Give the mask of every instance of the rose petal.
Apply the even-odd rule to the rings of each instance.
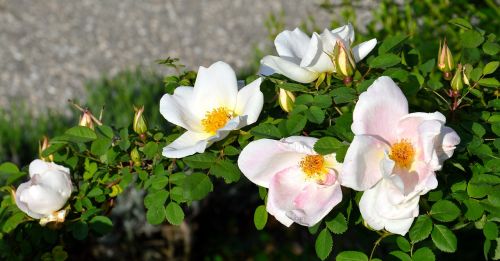
[[[203,131],[201,124],[201,120],[205,116],[204,113],[200,113],[200,115],[195,115],[191,108],[195,107],[190,105],[193,98],[193,87],[185,87],[181,86],[176,88],[173,95],[166,94],[161,98],[160,103],[160,112],[166,120],[170,122],[187,130],[194,131]]]
[[[222,107],[229,109],[235,108],[237,93],[238,92],[236,76],[234,70],[226,63],[220,61],[213,64],[209,68],[200,67],[198,73],[194,87],[192,98],[192,110],[196,116],[203,118],[206,113],[211,111],[214,109]]]
[[[377,41],[375,38],[368,41],[366,41],[360,44],[353,47],[352,50],[354,59],[356,63],[362,60],[363,59],[373,50],[377,43]]]
[[[456,147],[460,142],[460,138],[456,132],[452,129],[448,127],[444,126],[442,130],[441,136],[442,140],[441,145],[442,143],[442,149],[438,151],[438,156],[441,163],[452,156]]]
[[[356,135],[348,149],[345,157],[341,174],[341,182],[343,186],[349,187],[355,190],[362,191],[366,190],[375,185],[383,176],[381,163],[382,163],[386,155],[386,151],[390,150],[388,145],[375,137],[367,135]]]
[[[41,174],[45,172],[51,168],[50,164],[49,163],[39,159],[36,159],[32,161],[29,166],[29,170],[30,178],[37,174]]]
[[[247,125],[251,124],[257,121],[263,106],[263,94],[260,90],[260,85],[262,81],[262,77],[257,79],[248,85],[244,87],[238,92],[236,106],[234,112],[238,115],[247,115],[246,122]]]
[[[266,56],[261,60],[261,64],[262,64],[273,69],[275,73],[281,74],[295,81],[303,83],[309,83],[317,79],[320,73],[303,68],[298,65],[299,61],[287,58],[274,56]]]
[[[30,212],[39,214],[43,216],[49,215],[58,210],[62,208],[66,202],[66,199],[56,192],[42,185],[33,185],[33,183],[30,187],[23,190],[19,197],[20,201],[25,203],[28,208]]]
[[[302,58],[306,52],[310,39],[307,35],[298,28],[293,31],[286,30],[278,34],[274,42],[277,51],[280,57],[289,57]]]
[[[269,187],[272,177],[277,173],[294,166],[298,166],[304,155],[295,151],[289,146],[279,141],[267,139],[262,139],[251,142],[247,145],[240,154],[238,161],[238,165],[243,174],[252,182],[260,186]]]
[[[209,144],[207,140],[210,136],[209,134],[205,133],[195,132],[191,131],[187,131],[171,143],[165,147],[163,149],[162,155],[168,158],[181,158],[197,153],[203,153]]]
[[[353,123],[351,127],[355,135],[366,134],[380,137],[391,144],[397,140],[396,129],[399,119],[408,114],[408,104],[404,95],[398,86],[394,83],[392,79],[386,76],[382,76],[377,79],[367,90],[361,94],[353,112]]]
[[[296,197],[294,200],[295,208],[286,214],[295,222],[305,226],[313,226],[326,216],[342,199],[342,193],[340,185],[337,181],[328,186],[320,185],[314,182],[310,182]]]
[[[325,73],[325,72],[329,73],[334,72],[334,66],[330,58],[327,54],[322,46],[322,42],[319,35],[314,32],[312,37],[307,50],[303,58],[300,63],[300,67],[307,68],[312,71],[320,73]]]
[[[353,42],[354,42],[355,38],[354,29],[351,23],[348,23],[348,24],[337,28],[331,31],[332,35],[345,41],[349,41],[349,44]]]
[[[302,171],[297,167],[290,167],[279,172],[273,176],[270,182],[267,205],[267,211],[283,224],[287,226],[291,226],[290,220],[295,221],[289,214],[290,211],[294,209],[294,200],[304,187],[306,182]]]
[[[36,213],[30,210],[28,206],[25,202],[21,200],[21,195],[26,192],[27,189],[32,185],[32,181],[29,181],[24,183],[20,184],[15,193],[15,198],[16,204],[20,210],[27,214],[29,216],[35,219],[39,219],[43,217],[43,215],[41,214]]]

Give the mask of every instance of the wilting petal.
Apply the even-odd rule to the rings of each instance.
[[[320,73],[311,71],[307,69],[303,68],[298,65],[298,61],[294,61],[294,60],[282,57],[272,56],[265,56],[261,61],[261,63],[273,69],[275,73],[281,74],[295,81],[303,83],[309,83],[317,79]]]
[[[341,181],[343,186],[349,187],[355,190],[362,191],[370,188],[376,184],[383,176],[382,169],[383,171],[382,164],[386,154],[390,149],[388,145],[375,137],[367,135],[356,135],[348,149],[345,157],[341,174]]]
[[[408,231],[413,221],[414,217],[418,216],[418,205],[419,197],[417,196],[401,202],[400,199],[403,198],[398,188],[394,187],[388,180],[383,179],[376,185],[372,188],[364,192],[359,203],[360,211],[364,219],[369,226],[377,230],[385,228],[387,231],[401,235],[405,235]],[[395,203],[394,196],[400,202]]]
[[[267,139],[261,139],[249,143],[240,154],[238,161],[238,165],[243,174],[252,182],[260,186],[268,187],[273,176],[277,173],[294,166],[297,166],[298,164],[304,156],[304,154],[298,153],[285,144],[279,141]]]
[[[182,158],[191,155],[195,153],[200,153],[204,152],[207,146],[209,145],[207,140],[210,136],[209,134],[190,131],[187,131],[171,143],[165,147],[163,149],[162,155],[168,158]]]
[[[310,182],[294,200],[294,209],[287,213],[288,216],[297,223],[306,226],[313,226],[326,216],[342,199],[342,193],[340,185],[338,182],[334,181],[332,185],[327,186],[319,185],[314,182]],[[332,174],[331,177],[335,177],[335,174]]]
[[[391,144],[397,140],[396,129],[400,118],[408,114],[408,104],[404,95],[398,86],[394,83],[392,79],[386,76],[382,76],[377,79],[367,90],[361,94],[353,112],[353,119],[352,130],[356,135],[365,134],[381,137]]]
[[[217,108],[224,107],[228,109],[234,108],[236,104],[236,99],[238,90],[236,76],[232,68],[226,63],[219,61],[206,68],[200,66],[194,87],[192,99],[192,110],[198,117],[203,118],[205,114]]]
[[[285,57],[291,57],[302,58],[306,52],[310,39],[307,35],[298,28],[293,31],[286,30],[278,34],[274,42],[277,51],[280,56]]]
[[[196,131],[202,131],[201,122],[201,118],[202,120],[205,114],[201,114],[197,116],[193,114],[192,109],[191,103],[193,99],[193,87],[182,87],[184,86],[176,88],[173,95],[166,94],[161,98],[160,103],[160,112],[166,120],[178,126],[180,126],[187,130]]]
[[[353,55],[355,62],[358,62],[365,58],[373,49],[376,45],[377,44],[377,40],[375,38],[368,41],[366,41],[360,44],[353,47],[352,49]]]
[[[260,90],[260,85],[262,81],[262,77],[257,79],[248,85],[244,87],[238,92],[237,97],[236,107],[233,111],[238,115],[247,115],[246,121],[247,125],[251,124],[257,121],[263,106],[263,94]]]

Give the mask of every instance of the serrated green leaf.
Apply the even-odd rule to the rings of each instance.
[[[472,29],[472,25],[466,20],[462,18],[454,18],[447,21],[450,23],[460,27],[464,29],[468,29],[468,30]]]
[[[444,252],[451,253],[456,251],[457,247],[457,239],[453,232],[443,225],[434,225],[431,235],[432,240],[437,248]]]
[[[144,204],[145,208],[150,208],[154,206],[161,206],[163,207],[165,203],[168,198],[169,194],[169,192],[165,190],[159,190],[157,191],[148,193],[148,195],[144,197]]]
[[[483,214],[484,210],[480,203],[477,200],[473,199],[468,199],[462,202],[466,205],[466,209],[465,216],[468,220],[474,221],[478,220]]]
[[[99,138],[95,140],[94,140],[91,145],[91,153],[97,156],[100,156],[105,154],[111,145],[112,141],[108,138]]]
[[[185,177],[183,184],[184,198],[191,201],[200,200],[204,198],[207,194],[213,190],[213,185],[210,179],[206,174],[202,173],[194,173]]]
[[[2,229],[3,232],[8,233],[15,229],[18,225],[24,222],[25,220],[26,215],[22,212],[17,212],[9,217],[3,224]]]
[[[183,160],[189,167],[194,168],[207,169],[211,167],[215,162],[217,158],[214,154],[209,152],[206,152],[201,154],[197,154],[183,158]]]
[[[461,42],[463,47],[466,48],[475,48],[479,46],[484,40],[484,37],[478,32],[474,30],[469,30],[464,32],[463,32],[460,37],[461,37]]]
[[[311,122],[318,124],[320,124],[324,121],[325,117],[325,113],[322,109],[314,105],[310,107],[306,113],[307,119]]]
[[[341,148],[345,146],[342,142],[335,138],[331,137],[323,137],[318,140],[314,145],[314,150],[318,153],[322,155],[325,155],[334,153]]]
[[[148,142],[143,148],[143,152],[147,159],[151,159],[155,156],[157,152],[159,147],[157,143],[150,141],[152,142]]]
[[[391,255],[397,258],[402,261],[412,261],[411,257],[409,255],[402,251],[393,251],[389,253]]]
[[[300,132],[303,130],[307,122],[307,120],[306,116],[305,116],[297,114],[289,117],[290,118],[286,120],[286,126],[287,130],[290,135],[299,133]]]
[[[494,62],[490,62],[483,67],[483,75],[485,75],[493,73],[496,71],[500,63],[500,62],[496,61],[492,61]]]
[[[326,220],[326,225],[329,230],[333,233],[336,234],[341,234],[348,230],[348,225],[345,217],[342,213],[338,213],[335,217],[327,221]]]
[[[396,243],[401,250],[405,252],[409,252],[411,247],[410,244],[406,238],[401,236],[398,236],[396,239]]]
[[[171,202],[167,205],[166,210],[166,218],[169,223],[175,225],[180,225],[184,219],[184,213],[182,209],[178,204],[174,202]]]
[[[353,88],[345,87],[341,87],[331,91],[331,96],[332,94],[335,103],[337,104],[350,103],[355,101],[357,97],[356,92]]]
[[[91,129],[87,127],[81,126],[76,126],[69,129],[65,132],[65,134],[69,139],[69,140],[77,143],[82,142],[82,143],[92,141],[98,138],[95,132]]]
[[[277,87],[285,90],[292,91],[306,92],[309,90],[308,87],[301,84],[295,83],[282,83],[284,84],[279,84]]]
[[[104,125],[98,125],[96,129],[103,135],[108,138],[111,139],[113,139],[114,135],[112,128],[108,126]]]
[[[425,247],[418,249],[414,252],[412,257],[414,261],[435,261],[435,256],[431,249],[428,248],[428,247]]]
[[[342,251],[344,252],[340,252],[336,257],[336,261],[368,261],[368,256],[365,254],[361,252],[355,251]]]
[[[147,209],[146,216],[147,222],[153,225],[157,225],[162,223],[165,219],[166,215],[166,211],[163,205],[154,205]]]
[[[330,96],[328,95],[318,95],[314,97],[313,100],[312,104],[321,108],[329,108],[332,104],[332,100]]]
[[[83,221],[78,221],[70,225],[70,227],[73,237],[78,240],[83,240],[87,238],[89,228],[87,223]]]
[[[430,234],[432,230],[432,221],[430,217],[426,215],[422,215],[417,218],[417,219],[411,228],[409,232],[410,240],[411,238],[412,243],[416,243],[421,241],[427,238]]]
[[[111,220],[108,217],[104,216],[94,216],[89,222],[91,229],[98,233],[102,235],[109,233],[112,229],[113,228],[113,224]]]
[[[267,222],[268,216],[268,214],[265,206],[263,205],[261,205],[257,207],[254,213],[254,223],[257,230],[262,230],[265,226]]]
[[[324,228],[320,233],[316,239],[315,246],[316,253],[318,257],[322,260],[324,260],[328,257],[332,250],[333,244],[333,240],[331,235],[328,229]]]
[[[492,56],[497,55],[500,50],[500,45],[496,43],[491,42],[487,42],[483,44],[483,51],[487,54]]]
[[[483,233],[488,240],[495,240],[498,236],[498,228],[497,224],[491,221],[488,221],[484,224],[483,229]]]
[[[228,160],[223,160],[221,161],[217,161],[210,169],[210,173],[215,176],[224,179],[225,183],[229,184],[235,182],[239,180],[241,175],[240,172],[239,168],[232,162]]]
[[[487,87],[500,87],[500,82],[495,78],[483,78],[478,81],[479,85]]]
[[[408,36],[400,35],[393,35],[395,36],[390,36],[386,37],[386,38],[379,47],[378,49],[378,53],[381,54],[383,54],[393,49],[398,45],[404,41],[408,38]]]
[[[384,68],[391,67],[400,63],[401,59],[398,55],[390,53],[386,53],[381,55],[380,55],[369,61],[368,63],[371,68]]]
[[[460,214],[460,210],[453,202],[446,200],[438,200],[432,207],[430,213],[431,217],[432,217],[437,220],[444,222],[449,222],[455,220]]]
[[[281,134],[278,128],[272,124],[268,123],[262,123],[257,126],[251,129],[250,133],[256,137],[261,138],[275,138],[273,139],[281,138]]]

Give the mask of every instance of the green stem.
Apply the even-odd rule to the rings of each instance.
[[[375,241],[375,242],[371,252],[370,255],[369,260],[372,260],[373,256],[374,253],[376,249],[382,240],[386,237],[392,235],[392,233],[387,232],[383,234]]]

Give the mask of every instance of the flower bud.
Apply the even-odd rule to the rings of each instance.
[[[44,226],[49,223],[54,223],[53,227],[56,228],[59,226],[57,225],[63,223],[68,212],[66,209],[62,209],[64,210],[57,211],[45,217],[42,217],[39,222],[41,226]]]
[[[134,117],[133,125],[133,129],[138,135],[145,133],[147,130],[147,125],[143,115],[144,110],[144,106],[137,108],[134,107],[135,114]]]
[[[80,126],[84,126],[89,128],[94,129],[94,123],[91,112],[88,110],[84,110],[81,117],[80,118],[79,124]]]
[[[130,157],[132,161],[134,164],[134,166],[141,166],[142,164],[139,152],[136,147],[131,151],[130,156]]]
[[[353,56],[352,51],[347,49],[342,41],[337,41],[337,45],[336,43],[333,54],[333,60],[335,67],[336,73],[339,77],[343,79],[346,84],[351,82],[353,76],[356,69],[356,65]]]
[[[42,160],[46,161],[51,162],[54,160],[54,157],[51,153],[50,155],[46,157],[42,157],[42,155],[43,151],[47,149],[49,146],[49,140],[47,136],[44,136],[42,140],[40,141],[39,146],[39,155]]]
[[[20,210],[24,212],[29,216],[35,219],[40,219],[41,224],[43,225],[49,222],[60,220],[64,220],[65,212],[59,213],[69,198],[72,192],[72,186],[69,169],[57,164],[51,162],[47,162],[37,159],[30,163],[29,170],[30,180],[24,183],[20,184],[15,193],[15,198],[16,204]]]
[[[294,94],[291,92],[280,88],[279,93],[279,104],[280,106],[285,112],[289,112],[293,109],[295,98]]]
[[[438,54],[438,68],[444,73],[445,79],[449,80],[451,77],[451,72],[454,68],[454,64],[453,57],[449,48],[448,49],[446,38],[445,38],[441,46],[441,42],[440,41],[440,46]]]
[[[453,77],[451,81],[451,86],[452,90],[457,92],[461,90],[463,87],[464,82],[463,79],[463,75],[462,65],[460,64],[458,64],[458,66],[454,76]],[[467,81],[468,83],[468,80]]]

